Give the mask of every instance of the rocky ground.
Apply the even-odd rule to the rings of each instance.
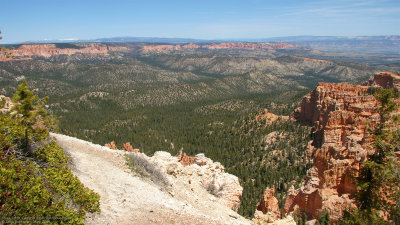
[[[167,174],[165,168],[156,168],[157,178],[166,182],[158,182],[151,177],[147,177],[140,173],[132,171],[126,164],[125,155],[138,154],[140,158],[150,165],[158,165],[168,157],[168,153],[157,154],[161,157],[151,158],[139,153],[130,153],[118,150],[114,150],[71,137],[53,133],[52,136],[71,158],[71,166],[74,173],[85,185],[101,195],[101,213],[87,215],[86,224],[93,224],[249,224],[251,223],[226,206],[224,199],[219,196],[223,192],[210,193],[200,185],[192,185],[188,182],[186,173],[179,173],[181,166],[176,166]],[[193,184],[200,181],[195,178]]]

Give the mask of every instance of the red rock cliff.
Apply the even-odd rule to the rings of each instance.
[[[285,214],[298,208],[305,211],[309,218],[317,218],[322,211],[327,210],[330,214],[333,222],[341,217],[345,208],[353,204],[352,196],[356,190],[352,180],[346,175],[357,175],[360,165],[374,150],[371,145],[372,139],[368,129],[373,128],[380,118],[377,112],[377,100],[367,92],[369,87],[341,83],[337,84],[319,83],[317,87],[303,99],[299,108],[295,111],[294,116],[298,121],[309,122],[313,124],[313,131],[314,139],[309,148],[313,155],[313,166],[307,173],[306,180],[297,191],[292,189],[287,197],[284,209]]]
[[[22,57],[37,56],[50,57],[54,55],[71,55],[79,53],[84,54],[108,54],[113,51],[126,51],[127,49],[126,47],[122,47],[108,46],[100,44],[94,43],[86,43],[84,44],[77,44],[77,48],[57,48],[55,44],[29,44],[21,45],[19,48],[10,50],[11,55],[14,57]],[[0,58],[0,60],[8,61],[9,60],[13,60],[13,58]]]

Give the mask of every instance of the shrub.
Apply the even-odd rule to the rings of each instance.
[[[41,100],[29,90],[25,82],[17,88],[19,89],[14,98],[21,102],[11,113],[0,114],[0,223],[28,223],[77,224],[83,224],[86,212],[99,212],[99,195],[84,186],[68,167],[69,158],[65,154],[62,148],[49,138],[48,124],[52,121],[42,107],[45,101]]]

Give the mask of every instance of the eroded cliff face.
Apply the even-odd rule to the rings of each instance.
[[[98,54],[105,55],[111,52],[116,51],[127,51],[127,47],[115,46],[108,46],[96,43],[87,43],[83,44],[76,44],[75,47],[77,48],[57,48],[55,44],[26,44],[22,45],[15,49],[9,50],[13,58],[5,58],[1,56],[0,61],[8,61],[18,59],[22,57],[39,56],[45,57],[47,58],[56,55],[71,55],[80,53],[81,54]]]
[[[375,74],[373,78],[362,84],[363,85],[368,86],[379,87],[390,88],[394,87],[398,89],[400,89],[400,76],[394,73],[390,72],[382,72]]]
[[[377,112],[378,102],[373,96],[368,94],[368,86],[363,86],[340,83],[338,84],[320,83],[311,93],[304,97],[299,108],[294,112],[294,117],[299,121],[313,124],[314,141],[308,147],[313,156],[313,167],[309,170],[305,181],[298,190],[290,189],[284,208],[284,214],[299,209],[305,211],[309,218],[317,218],[324,209],[329,212],[334,222],[342,216],[343,210],[355,204],[351,198],[356,190],[352,180],[348,175],[357,175],[361,164],[374,150],[371,144],[372,140],[369,129],[373,128],[381,118]]]

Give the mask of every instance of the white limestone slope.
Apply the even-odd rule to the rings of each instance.
[[[100,194],[101,213],[87,215],[86,224],[93,224],[216,224],[250,224],[251,222],[245,219],[227,207],[214,195],[198,185],[193,185],[185,179],[181,179],[175,174],[168,174],[162,166],[158,167],[160,161],[140,153],[130,153],[118,150],[111,150],[105,147],[64,135],[52,133],[51,135],[71,158],[71,168],[73,172],[82,182],[86,186]],[[156,173],[148,176],[133,172],[127,167],[124,155],[130,155],[135,154],[134,158],[143,161],[155,167],[151,170],[144,173]]]

